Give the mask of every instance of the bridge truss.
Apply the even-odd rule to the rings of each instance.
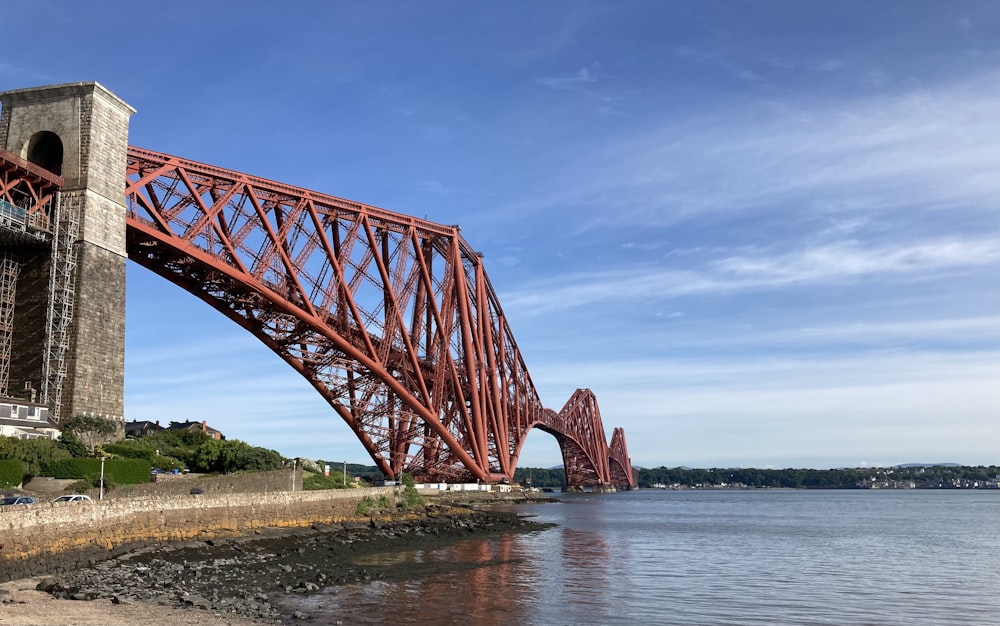
[[[578,390],[559,414],[543,408],[479,255],[461,236],[457,226],[444,226],[406,215],[131,146],[127,166],[127,248],[130,259],[194,294],[257,337],[309,381],[356,434],[380,470],[390,478],[404,471],[424,481],[511,480],[527,433],[536,426],[557,436],[566,463],[568,484],[575,486],[634,486],[634,482],[616,480],[595,397],[589,390]]]

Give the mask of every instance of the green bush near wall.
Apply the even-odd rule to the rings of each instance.
[[[165,451],[161,454],[161,448],[173,450],[182,450],[176,446],[172,447],[165,445],[159,447],[148,440],[140,439],[128,439],[103,446],[105,452],[124,458],[143,459],[150,463],[151,467],[155,467],[166,470],[176,469],[181,470],[185,468],[187,464],[179,459],[169,455]]]
[[[149,462],[141,459],[114,459],[105,461],[104,476],[107,483],[119,485],[145,483],[150,482],[150,474],[151,466]],[[85,458],[74,458],[54,462],[44,468],[42,475],[63,479],[94,480],[99,479],[101,470],[101,459]]]
[[[21,486],[25,473],[25,469],[24,465],[20,460],[14,459],[5,459],[0,461],[0,489],[7,489]]]
[[[145,483],[150,482],[151,478],[150,472],[152,467],[148,462],[140,459],[116,459],[106,463],[106,475],[110,475],[110,480],[119,485]]]
[[[98,463],[98,475],[99,473],[99,460],[83,458],[72,458],[55,461],[45,466],[41,472],[41,476],[51,477],[59,479],[82,479],[86,477],[86,472],[88,464],[92,461]]]

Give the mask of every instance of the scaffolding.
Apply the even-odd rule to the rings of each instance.
[[[6,247],[0,253],[0,396],[9,396],[9,381],[11,354],[11,348],[13,337],[14,308],[16,287],[21,265],[19,261]]]
[[[71,205],[62,207],[59,194],[55,194],[52,210],[54,228],[51,252],[48,306],[46,314],[46,344],[43,356],[43,370],[41,398],[50,408],[50,418],[57,423],[61,418],[63,384],[66,377],[66,355],[70,339],[70,328],[73,318],[76,284],[76,246],[79,236],[80,215],[78,207]]]
[[[57,416],[61,400],[62,382],[66,375],[64,358],[68,344],[68,329],[71,321],[75,291],[75,267],[74,245],[79,235],[79,211],[59,212],[60,194],[63,179],[5,150],[0,149],[0,395],[10,395],[10,380],[14,337],[18,282],[25,264],[48,252],[50,256],[47,304],[44,341],[42,349],[42,402],[49,404],[51,414]]]

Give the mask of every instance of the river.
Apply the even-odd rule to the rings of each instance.
[[[331,587],[317,594],[287,598],[282,612],[300,611],[301,616],[323,624],[622,625],[656,624],[709,626],[718,625],[1000,625],[1000,491],[956,491],[944,490],[868,491],[755,490],[673,491],[645,490],[606,495],[561,494],[559,503],[508,507],[557,527],[536,533],[471,539],[438,550],[397,553],[369,558],[405,560],[432,573],[420,579]]]

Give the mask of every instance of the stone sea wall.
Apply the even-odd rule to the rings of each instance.
[[[126,498],[80,503],[45,503],[22,507],[5,507],[0,510],[0,582],[45,573],[59,573],[112,557],[139,546],[179,540],[202,540],[240,535],[260,529],[306,527],[316,524],[332,524],[353,518],[359,501],[366,496],[396,498],[399,490],[395,486],[363,489],[258,493],[212,493]]]
[[[253,493],[261,494],[292,491],[301,491],[303,475],[301,468],[288,468],[265,472],[244,472],[220,475],[175,474],[158,474],[153,476],[153,482],[133,485],[125,485],[117,487],[105,497],[115,498],[128,498],[162,496],[178,496],[188,494],[193,488],[210,495],[220,494]],[[96,499],[97,489],[86,492]]]

